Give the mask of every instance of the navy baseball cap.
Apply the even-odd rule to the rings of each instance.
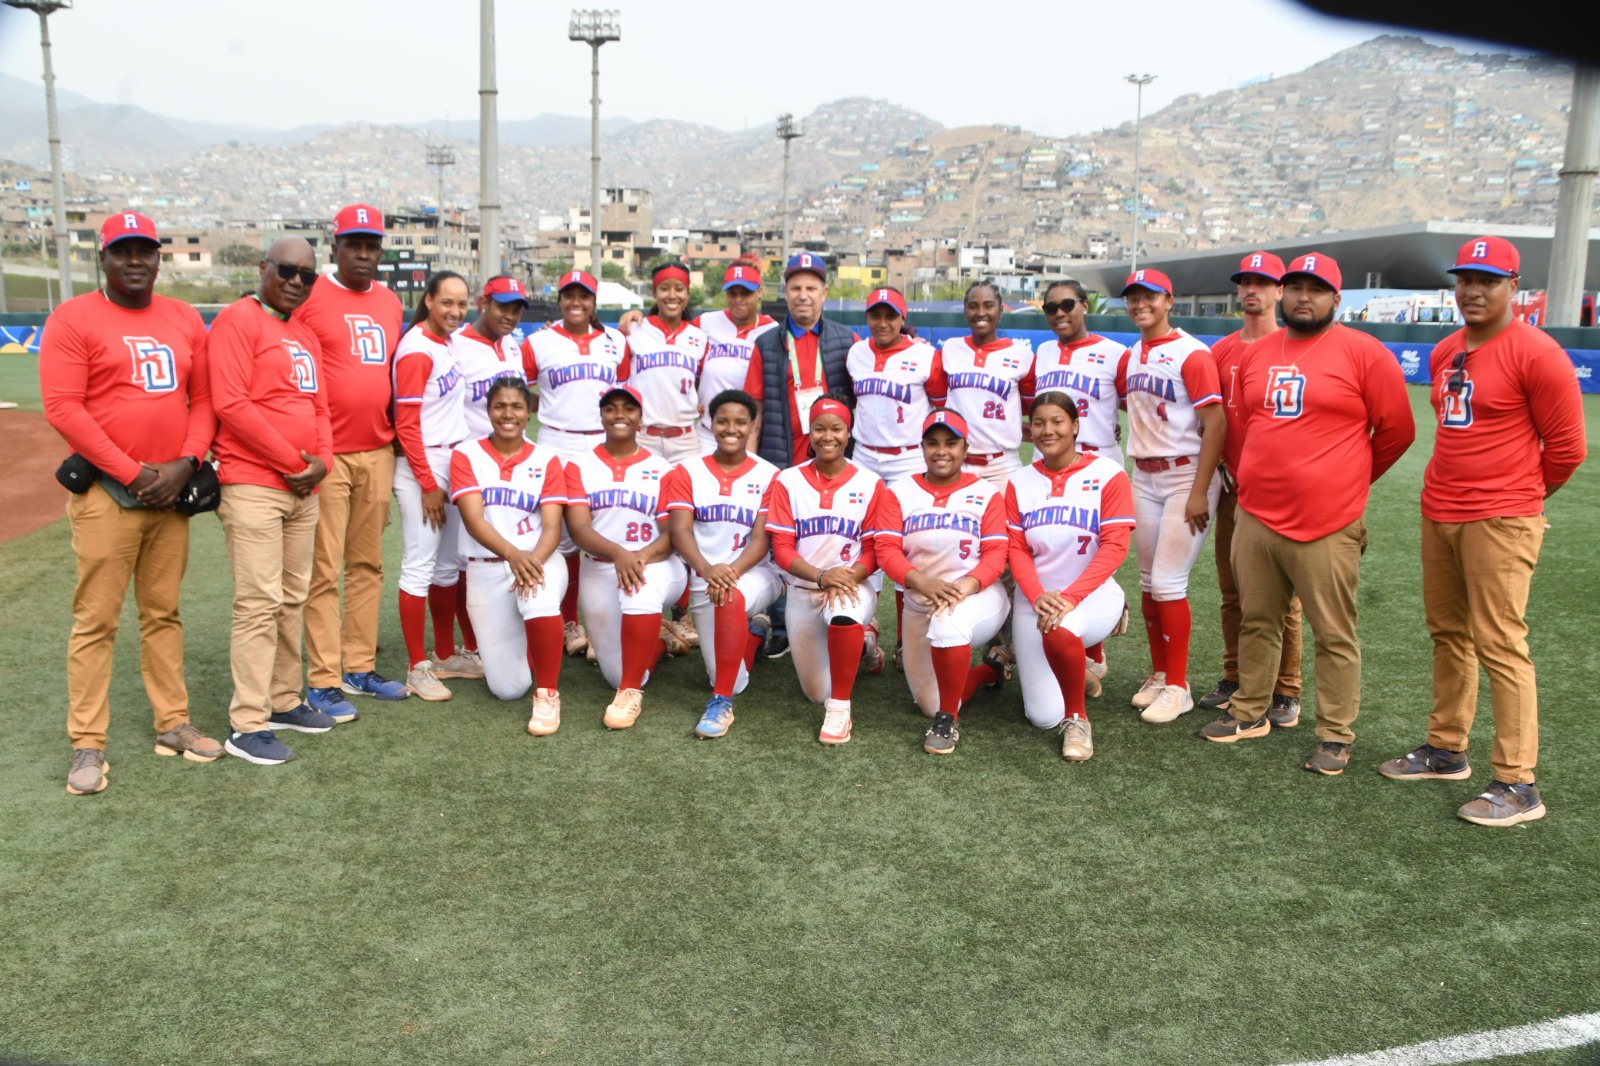
[[[825,261],[822,257],[810,252],[800,252],[790,257],[786,265],[784,276],[786,280],[796,273],[809,272],[814,274],[826,282],[827,278],[827,269]]]

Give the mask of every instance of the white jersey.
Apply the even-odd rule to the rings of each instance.
[[[539,507],[549,503],[566,504],[566,481],[561,461],[551,449],[528,442],[513,456],[502,456],[487,437],[462,443],[451,454],[450,498],[453,503],[466,494],[477,494],[481,497],[485,520],[500,536],[521,550],[529,550],[537,544],[544,530]],[[468,532],[463,522],[458,541],[462,558],[494,556]]]
[[[598,432],[603,429],[599,409],[600,397],[619,381],[618,369],[627,354],[628,346],[621,334],[610,328],[604,328],[583,336],[574,336],[558,323],[528,336],[522,346],[522,367],[539,394],[539,418],[541,426],[571,432]]]
[[[884,485],[877,475],[848,463],[835,478],[825,478],[816,468],[813,460],[783,470],[773,479],[762,507],[769,533],[781,533],[793,539],[796,555],[811,565],[821,568],[852,565],[859,561],[873,533],[870,523]],[[785,571],[784,576],[789,585],[816,590],[816,582],[802,580]],[[875,570],[875,553],[869,555],[870,569]]]
[[[1200,452],[1200,425],[1196,412],[1199,407],[1222,402],[1215,361],[1206,345],[1180,329],[1147,345],[1141,338],[1122,357],[1117,376],[1118,393],[1126,398],[1129,415],[1128,454],[1135,459],[1195,456]]]
[[[1113,461],[1105,457],[1085,456],[1085,461],[1056,473],[1037,461],[1013,475],[1005,491],[1008,529],[1023,534],[1043,589],[1057,591],[1068,589],[1093,560],[1099,548],[1102,528],[1117,524],[1134,525],[1134,513],[1131,486],[1126,472]]]
[[[487,412],[487,398],[490,384],[497,378],[509,375],[523,377],[523,368],[514,334],[507,334],[496,342],[489,342],[470,324],[456,330],[450,337],[452,352],[463,376],[466,439],[476,439],[491,436],[494,431]]]
[[[984,542],[1006,542],[1004,511],[1000,491],[986,480],[965,472],[952,485],[933,487],[919,474],[903,478],[888,487],[875,520],[880,546],[885,540],[896,542],[912,568],[942,581],[953,582],[971,573],[978,567]],[[880,547],[880,560],[887,547]]]
[[[969,450],[977,455],[1015,452],[1022,442],[1022,393],[1031,391],[1034,354],[1028,342],[1001,338],[974,350],[970,337],[958,337],[945,341],[940,352],[948,384],[947,407],[964,416],[970,428]]]
[[[432,334],[422,323],[404,333],[397,349],[392,369],[395,404],[400,405],[418,405],[422,442],[425,447],[450,447],[468,438],[468,431],[464,407],[464,380],[450,341]]]
[[[940,353],[924,342],[902,336],[900,343],[887,351],[878,350],[871,339],[856,342],[848,353],[847,366],[856,399],[853,435],[859,444],[882,449],[913,448],[920,444],[922,422],[934,405],[944,402],[947,386]]]
[[[742,329],[734,324],[725,311],[711,311],[698,316],[693,322],[706,334],[707,344],[698,377],[698,405],[706,410],[701,416],[701,424],[708,432],[711,427],[710,404],[721,391],[744,388],[756,338],[778,325],[775,319],[760,314],[753,325]]]
[[[672,467],[667,461],[642,448],[626,459],[617,460],[601,445],[565,461],[566,493],[569,506],[588,506],[592,525],[599,535],[631,550],[641,550],[658,536],[658,521],[665,520],[665,509],[661,505],[663,484]]]
[[[700,415],[697,379],[707,348],[707,336],[701,328],[690,323],[681,323],[677,329],[669,332],[658,317],[651,315],[637,325],[628,340],[626,380],[640,391],[643,402],[643,425],[663,427],[691,427]]]
[[[744,550],[770,484],[778,471],[774,465],[758,456],[749,455],[740,467],[725,472],[712,455],[694,459],[673,468],[663,492],[664,511],[689,510],[693,512],[695,544],[709,564],[732,564]],[[700,575],[691,573],[691,593],[702,593],[706,582]]]
[[[1064,347],[1055,339],[1041,344],[1035,358],[1033,391],[1028,400],[1049,391],[1064,391],[1077,402],[1079,417],[1078,441],[1082,446],[1096,450],[1112,450],[1118,446],[1116,434],[1120,401],[1116,384],[1117,372],[1125,345],[1091,333],[1085,339]]]

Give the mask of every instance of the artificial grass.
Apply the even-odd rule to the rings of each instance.
[[[1420,743],[1430,694],[1429,645],[1421,614],[1416,496],[1433,431],[1421,390],[1412,391],[1421,440],[1375,489],[1363,581],[1364,702],[1350,771],[1330,780],[1299,769],[1312,745],[1310,701],[1301,727],[1229,747],[1196,740],[1203,711],[1168,726],[1142,725],[1125,701],[1146,672],[1142,634],[1111,642],[1107,696],[1091,703],[1097,753],[1089,764],[1063,763],[1055,737],[1026,725],[1015,685],[975,699],[954,757],[926,757],[904,679],[891,671],[858,684],[855,739],[836,750],[815,742],[821,711],[803,702],[789,661],[762,664],[726,739],[699,743],[689,733],[709,691],[698,654],[665,665],[649,686],[639,726],[611,735],[598,722],[608,695],[594,668],[566,659],[562,732],[541,740],[522,732],[528,706],[493,701],[480,683],[456,682],[450,704],[359,702],[363,719],[320,737],[287,736],[299,758],[280,768],[156,758],[139,677],[131,597],[117,659],[108,791],[83,799],[65,794],[64,653],[73,565],[63,522],[0,547],[0,633],[14,653],[0,664],[11,741],[0,752],[0,906],[8,931],[0,965],[0,1051],[52,1062],[892,1062],[1267,1063],[1321,1058],[1596,1010],[1600,999],[1598,743],[1586,698],[1600,667],[1591,639],[1599,583],[1590,549],[1600,518],[1592,465],[1555,499],[1530,613],[1542,692],[1544,821],[1500,832],[1465,825],[1453,811],[1489,780],[1487,692],[1473,746],[1474,781],[1393,784],[1374,773],[1377,762]],[[219,524],[196,519],[184,606],[194,720],[216,736],[225,728],[229,583]],[[1194,688],[1208,689],[1220,659],[1210,547],[1194,577]],[[392,578],[398,546],[393,528],[379,670],[402,673]],[[1516,1061],[1587,1062],[1581,1050]]]

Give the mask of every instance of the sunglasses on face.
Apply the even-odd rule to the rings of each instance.
[[[1466,378],[1464,368],[1467,353],[1464,349],[1454,357],[1451,364],[1451,372],[1446,384],[1447,391],[1453,395],[1459,394],[1464,387]]]
[[[298,277],[303,286],[310,287],[316,282],[318,275],[314,270],[299,268],[291,264],[283,263],[269,258],[265,261],[275,268],[280,279],[286,282],[290,281]]]
[[[1078,301],[1074,298],[1068,298],[1060,301],[1045,301],[1042,309],[1047,316],[1052,316],[1059,312],[1064,313],[1070,313],[1077,307]]]

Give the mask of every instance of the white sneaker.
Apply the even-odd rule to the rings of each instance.
[[[584,627],[579,622],[566,622],[563,627],[565,655],[573,656],[583,653],[588,646],[589,642]]]
[[[1091,659],[1086,659],[1085,686],[1086,696],[1093,698],[1103,695],[1103,679],[1107,676],[1108,670],[1107,664],[1103,662],[1097,662]]]
[[[687,654],[692,649],[687,638],[687,634],[683,632],[679,624],[669,619],[663,619],[661,630],[658,635],[660,640],[665,644],[666,650],[665,654],[670,657],[678,657]]]
[[[861,670],[871,675],[881,674],[884,666],[885,657],[880,643],[878,626],[874,623],[864,627],[862,662]]]
[[[676,620],[675,625],[691,649],[697,649],[700,645],[700,638],[692,614],[687,611],[681,619]]]
[[[606,707],[603,717],[603,724],[606,728],[614,730],[627,729],[634,725],[642,709],[642,691],[638,689],[619,689],[612,702]]]
[[[819,734],[819,741],[826,745],[837,745],[845,743],[850,739],[852,724],[851,705],[849,701],[829,698],[824,701],[825,718]]]
[[[1132,706],[1141,710],[1150,706],[1167,686],[1164,672],[1155,672],[1147,677],[1138,691],[1132,696],[1131,701]]]
[[[1190,691],[1186,688],[1175,685],[1166,685],[1160,692],[1154,701],[1141,712],[1140,718],[1147,723],[1167,723],[1192,710],[1194,705]]]
[[[408,673],[406,682],[408,691],[424,701],[441,702],[451,700],[453,693],[441,683],[434,670],[434,664],[429,660],[424,660],[414,665]]]
[[[1069,761],[1086,761],[1093,756],[1092,730],[1089,721],[1084,717],[1073,716],[1065,719],[1062,729],[1063,733],[1062,754],[1063,758]]]
[[[560,694],[553,689],[536,689],[532,702],[531,716],[527,724],[527,733],[536,736],[547,736],[556,732],[560,724]]]
[[[433,671],[434,676],[439,679],[484,679],[484,672],[479,652],[461,649],[447,659],[434,664]]]

